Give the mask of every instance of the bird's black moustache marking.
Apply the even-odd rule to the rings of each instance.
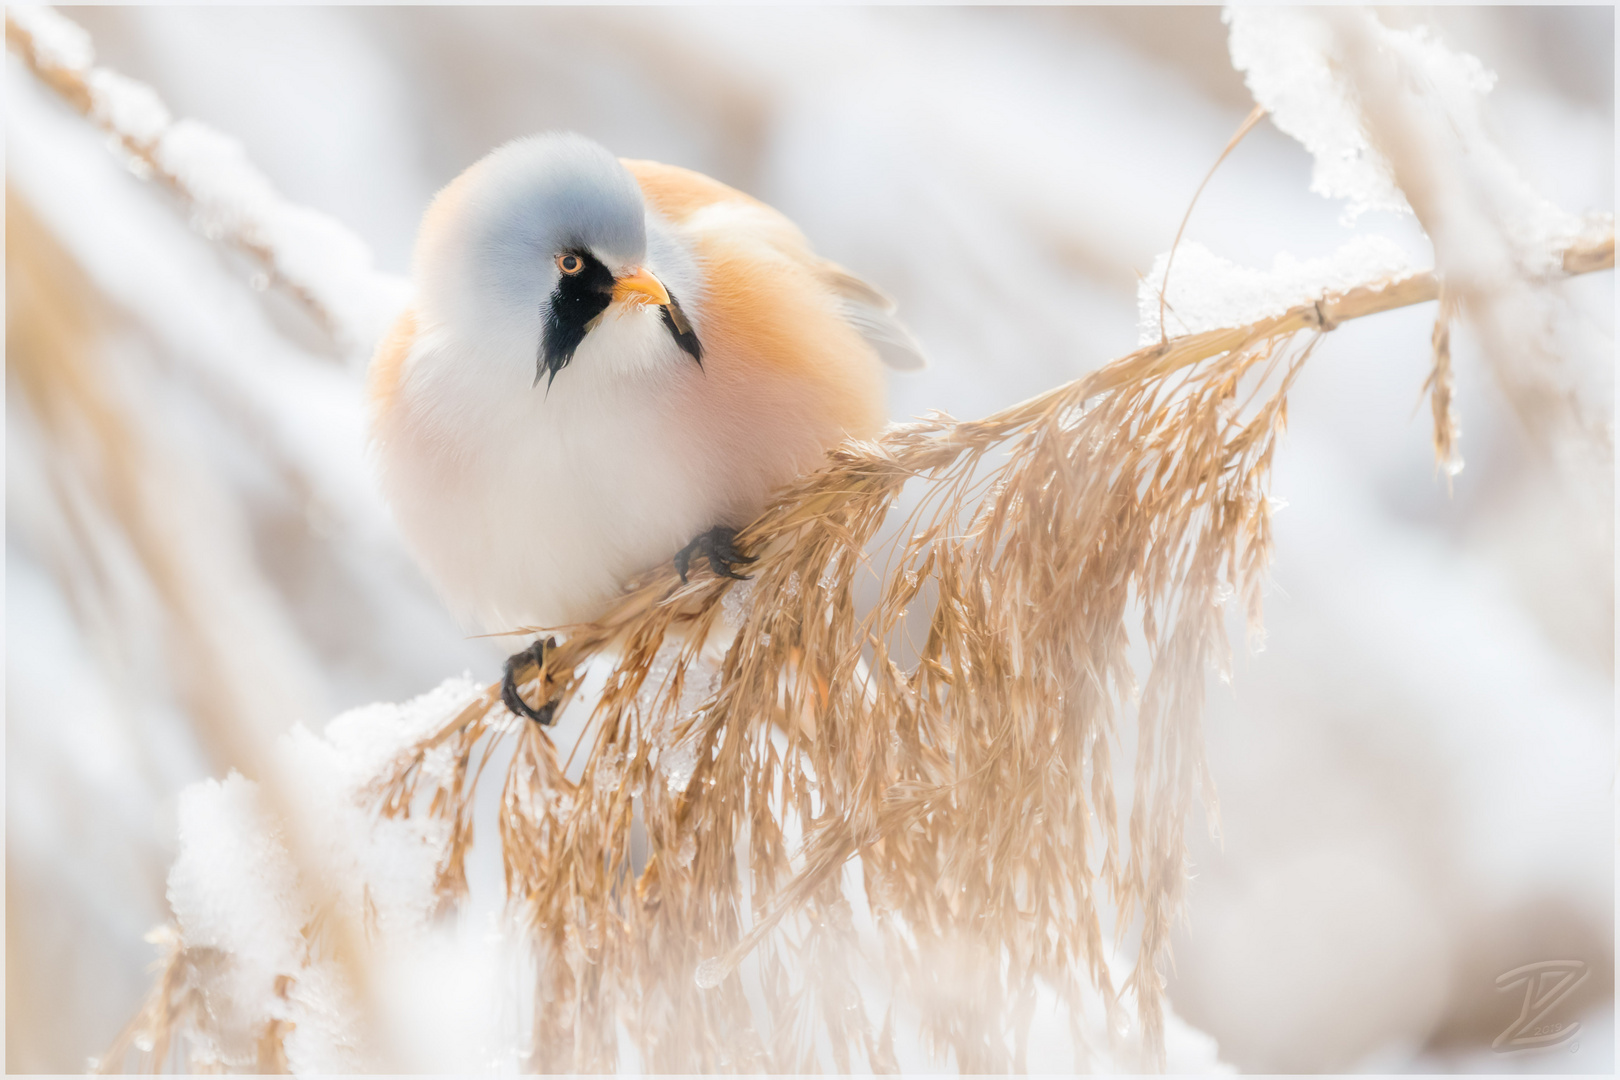
[[[613,276],[606,266],[588,252],[576,250],[571,252],[583,261],[585,267],[576,274],[563,274],[551,295],[538,356],[534,385],[538,385],[542,377],[548,377],[548,390],[557,373],[567,366],[592,324],[609,305],[614,284]]]
[[[684,315],[676,298],[670,293],[670,304],[664,307],[662,313],[662,321],[680,348],[687,353],[702,367],[702,348],[698,339]]]
[[[557,374],[570,363],[576,350],[611,302],[614,280],[608,268],[588,252],[576,250],[570,252],[584,261],[584,268],[574,275],[563,274],[551,295],[538,354],[534,385],[538,386],[542,378],[546,378],[548,391]],[[702,367],[702,346],[675,298],[672,294],[670,304],[662,307],[662,321],[677,345]]]

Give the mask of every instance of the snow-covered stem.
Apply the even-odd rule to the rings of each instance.
[[[1282,314],[1240,327],[1216,329],[1174,338],[1129,354],[1079,381],[1095,380],[1098,392],[1147,373],[1168,373],[1231,350],[1250,340],[1282,336],[1308,329],[1330,330],[1348,321],[1440,299],[1441,285],[1437,273],[1430,270],[1387,281],[1375,281],[1292,308]],[[1590,234],[1549,254],[1563,269],[1563,276],[1572,276],[1614,268],[1615,242],[1613,221],[1597,224]],[[1012,409],[1022,409],[1048,396],[1044,394]]]
[[[1159,302],[1157,319],[1160,330],[1160,343],[1168,339],[1164,318],[1167,294],[1175,251],[1180,244],[1193,211],[1205,188],[1220,166],[1242,140],[1265,115],[1265,108],[1257,105],[1234,133],[1195,191],[1180,223],[1170,250],[1166,257],[1163,277],[1159,284]]]
[[[1551,286],[1560,275],[1589,266],[1612,266],[1613,212],[1579,219],[1540,195],[1493,137],[1484,104],[1497,78],[1474,56],[1449,50],[1428,27],[1394,28],[1368,8],[1232,8],[1227,9],[1232,60],[1280,130],[1301,141],[1315,156],[1312,191],[1347,200],[1346,221],[1371,207],[1415,214],[1434,250],[1436,276],[1444,282],[1447,301],[1436,329],[1433,373],[1435,444],[1448,475],[1463,467],[1454,445],[1457,426],[1449,395],[1449,319],[1454,313],[1472,322],[1485,356],[1508,398],[1540,448],[1551,450],[1603,490],[1612,484],[1612,439],[1606,423],[1585,415],[1566,359],[1548,331],[1559,322],[1560,304]]]
[[[336,222],[282,201],[242,157],[235,144],[189,121],[175,123],[150,89],[96,65],[88,34],[48,8],[7,7],[7,40],[37,75],[71,105],[118,139],[137,175],[158,177],[183,197],[210,238],[229,242],[259,259],[349,348],[368,342],[371,331],[355,318],[366,304],[381,303],[392,286],[372,273],[366,248]],[[319,827],[277,772],[273,740],[264,729],[224,710],[197,709],[194,729],[209,758],[223,771],[239,771],[259,780],[262,799],[306,891],[328,871]],[[391,1064],[376,1002],[365,934],[356,921],[337,913],[324,930],[355,1015],[359,1037],[378,1064]],[[97,435],[117,444],[125,508],[138,523],[137,548],[155,558],[159,590],[194,622],[207,618],[171,570],[173,555],[137,497],[140,463],[119,440],[126,435],[110,411],[98,416]],[[137,1029],[168,1031],[173,980],[165,979],[123,1040],[133,1040]],[[8,199],[8,222],[33,235],[40,227]],[[331,267],[306,275],[299,272],[330,255]],[[169,966],[187,963],[185,951],[176,945]],[[105,1060],[108,1068],[118,1068],[123,1056],[115,1053]],[[224,157],[206,161],[207,154],[224,150]],[[197,657],[208,657],[208,649],[197,647]]]
[[[68,104],[112,136],[132,174],[159,181],[183,200],[196,228],[211,240],[224,241],[262,266],[265,281],[294,297],[344,354],[362,359],[398,310],[406,290],[405,282],[374,270],[370,249],[346,227],[330,217],[284,200],[269,181],[248,159],[239,143],[191,119],[176,120],[152,88],[96,63],[92,42],[81,28],[52,8],[18,5],[6,8],[6,40],[33,72]]]

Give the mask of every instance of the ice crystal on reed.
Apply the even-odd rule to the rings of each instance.
[[[715,988],[723,981],[727,973],[726,967],[722,959],[710,957],[704,960],[698,965],[694,975],[694,982],[698,988],[706,990]]]

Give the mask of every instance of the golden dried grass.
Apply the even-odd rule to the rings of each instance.
[[[245,674],[236,622],[219,617],[217,584],[176,538],[176,497],[185,488],[168,456],[153,443],[102,354],[103,337],[131,322],[94,284],[20,195],[8,190],[6,197],[7,384],[40,449],[49,495],[64,526],[50,569],[90,626],[110,635],[128,617],[118,608],[117,581],[124,559],[153,588],[158,622],[145,628],[159,635],[166,671],[201,747],[219,774],[239,766],[258,776],[275,818],[289,824],[285,837],[302,867],[318,867],[312,828],[265,764],[271,757],[263,713],[268,685]],[[102,1060],[107,1071],[120,1069],[132,1049],[156,1069],[168,1060],[176,1032],[209,1030],[209,1011],[201,1006],[203,974],[226,962],[217,951],[171,944],[162,976],[143,1007]],[[326,931],[332,956],[369,1015],[368,970],[359,931],[336,920]],[[252,1050],[262,1069],[284,1060],[278,1039]],[[128,663],[111,637],[104,646],[119,665]]]
[[[1433,424],[1433,445],[1437,468],[1446,478],[1448,493],[1452,490],[1452,482],[1463,465],[1457,445],[1461,436],[1460,425],[1453,402],[1455,391],[1455,378],[1452,366],[1450,339],[1452,322],[1455,317],[1455,303],[1453,297],[1442,291],[1431,337],[1432,357],[1431,369],[1424,384],[1424,391],[1429,394]]]
[[[117,311],[21,198],[8,190],[6,202],[8,323],[7,328],[7,378],[19,391],[46,447],[48,486],[67,526],[68,550],[53,553],[56,572],[71,599],[102,623],[112,593],[109,549],[124,546],[155,591],[165,624],[159,628],[171,660],[169,672],[201,745],[221,773],[234,766],[258,776],[274,816],[288,826],[286,838],[299,867],[320,867],[314,827],[263,764],[271,759],[262,692],[245,673],[252,662],[240,656],[240,641],[227,642],[229,623],[221,627],[208,581],[177,539],[169,486],[175,479],[147,442],[137,420],[98,367],[97,346],[103,334],[129,321],[127,313]],[[328,934],[337,946],[331,951],[359,1002],[361,1029],[372,1047],[374,1001],[360,928],[339,917]],[[7,13],[7,39],[38,75],[82,113],[92,106],[85,75],[40,59],[29,36]],[[122,1048],[151,1037],[163,1042],[183,1014],[154,1005],[163,985],[120,1039]],[[194,950],[179,949],[165,969],[164,982],[172,981],[174,965],[195,962]],[[123,1052],[103,1057],[108,1070],[121,1067]]]
[[[1291,384],[1323,333],[1344,320],[1437,297],[1433,276],[1422,274],[1352,290],[1253,325],[1162,342],[982,421],[930,418],[833,451],[826,467],[784,490],[740,539],[758,558],[749,587],[711,576],[684,586],[666,569],[638,584],[599,623],[569,628],[529,687],[564,705],[580,695],[587,661],[610,657],[611,673],[591,708],[583,773],[572,781],[547,730],[519,727],[499,818],[508,885],[541,954],[533,1067],[544,1071],[613,1069],[623,1031],[652,1071],[812,1070],[821,1044],[841,1069],[892,1067],[887,1023],[873,1026],[849,962],[862,951],[844,884],[857,865],[898,1000],[916,1011],[927,1038],[966,1072],[1018,1068],[1038,980],[1077,1009],[1086,979],[1113,1011],[1122,992],[1133,991],[1150,1065],[1163,1065],[1161,965],[1184,894],[1187,820],[1200,796],[1214,805],[1199,727],[1207,672],[1231,662],[1223,609],[1230,596],[1257,631],[1271,534],[1266,484]],[[508,726],[495,688],[403,758],[377,788],[383,812],[440,814],[457,826],[439,881],[447,901],[462,892],[475,776]],[[1099,910],[1106,889],[1125,928],[1139,915],[1136,966],[1123,987],[1112,986]],[[1111,755],[1123,721],[1135,716],[1134,796],[1122,842]],[[714,687],[692,687],[705,641],[730,639],[723,601],[737,591],[737,622]],[[425,752],[448,741],[460,766],[447,786],[418,793]],[[1443,391],[1450,373],[1435,372],[1436,453],[1449,452]],[[890,539],[882,531],[911,482],[923,492]],[[1139,687],[1127,651],[1136,618],[1149,661]],[[880,582],[875,603],[856,601],[863,567]],[[1450,356],[1437,330],[1437,367]],[[750,1010],[748,983],[768,1014]]]
[[[1163,1068],[1162,965],[1186,884],[1185,824],[1200,797],[1215,812],[1200,727],[1206,676],[1231,664],[1224,612],[1232,599],[1256,632],[1271,538],[1267,482],[1292,383],[1324,334],[1346,320],[1438,298],[1439,284],[1427,273],[1359,287],[1245,327],[1169,339],[980,421],[930,418],[836,448],[823,468],[785,489],[739,539],[757,558],[747,585],[708,575],[684,585],[667,567],[639,582],[599,622],[570,628],[524,687],[532,701],[581,702],[590,714],[576,779],[547,729],[512,721],[494,685],[379,776],[371,792],[380,814],[432,814],[453,826],[436,881],[446,907],[465,896],[474,793],[501,743],[512,743],[498,818],[508,891],[537,956],[532,1069],[612,1070],[626,1038],[651,1072],[816,1071],[827,1051],[837,1069],[894,1070],[893,1007],[907,1009],[932,1048],[967,1073],[1020,1069],[1039,984],[1067,1005],[1078,1046],[1087,985],[1100,995],[1111,1041],[1134,995],[1143,1057],[1121,1041],[1114,1060]],[[150,1043],[197,1019],[175,1006],[179,949],[133,1032]],[[1104,891],[1115,908],[1116,941],[1135,926],[1135,969],[1116,987],[1105,961]],[[1113,747],[1134,718],[1134,793],[1122,839]],[[1612,233],[1564,255],[1583,271],[1612,267]],[[847,885],[857,867],[877,939],[861,940]],[[854,970],[863,955],[893,980],[875,999]],[[1127,652],[1137,624],[1148,661],[1140,681]],[[609,668],[604,687],[584,701],[590,661]],[[856,599],[863,572],[879,582],[875,602]],[[261,1061],[278,1061],[280,1032],[267,1031]],[[449,775],[424,766],[449,746]],[[901,491],[914,482],[922,495],[902,514]],[[1437,330],[1436,364],[1449,357]]]

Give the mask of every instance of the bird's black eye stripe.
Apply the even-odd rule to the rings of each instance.
[[[610,304],[615,282],[612,274],[602,262],[588,252],[575,250],[558,253],[554,258],[561,273],[547,305],[536,361],[535,385],[545,378],[548,385],[569,362],[596,319]],[[662,308],[662,323],[677,345],[702,367],[703,349],[677,300],[671,295],[669,304]]]
[[[589,253],[564,251],[555,259],[563,273],[550,297],[537,358],[536,385],[542,377],[552,378],[569,363],[592,321],[610,304],[614,278],[606,266]],[[568,259],[574,260],[571,272],[563,264]]]

